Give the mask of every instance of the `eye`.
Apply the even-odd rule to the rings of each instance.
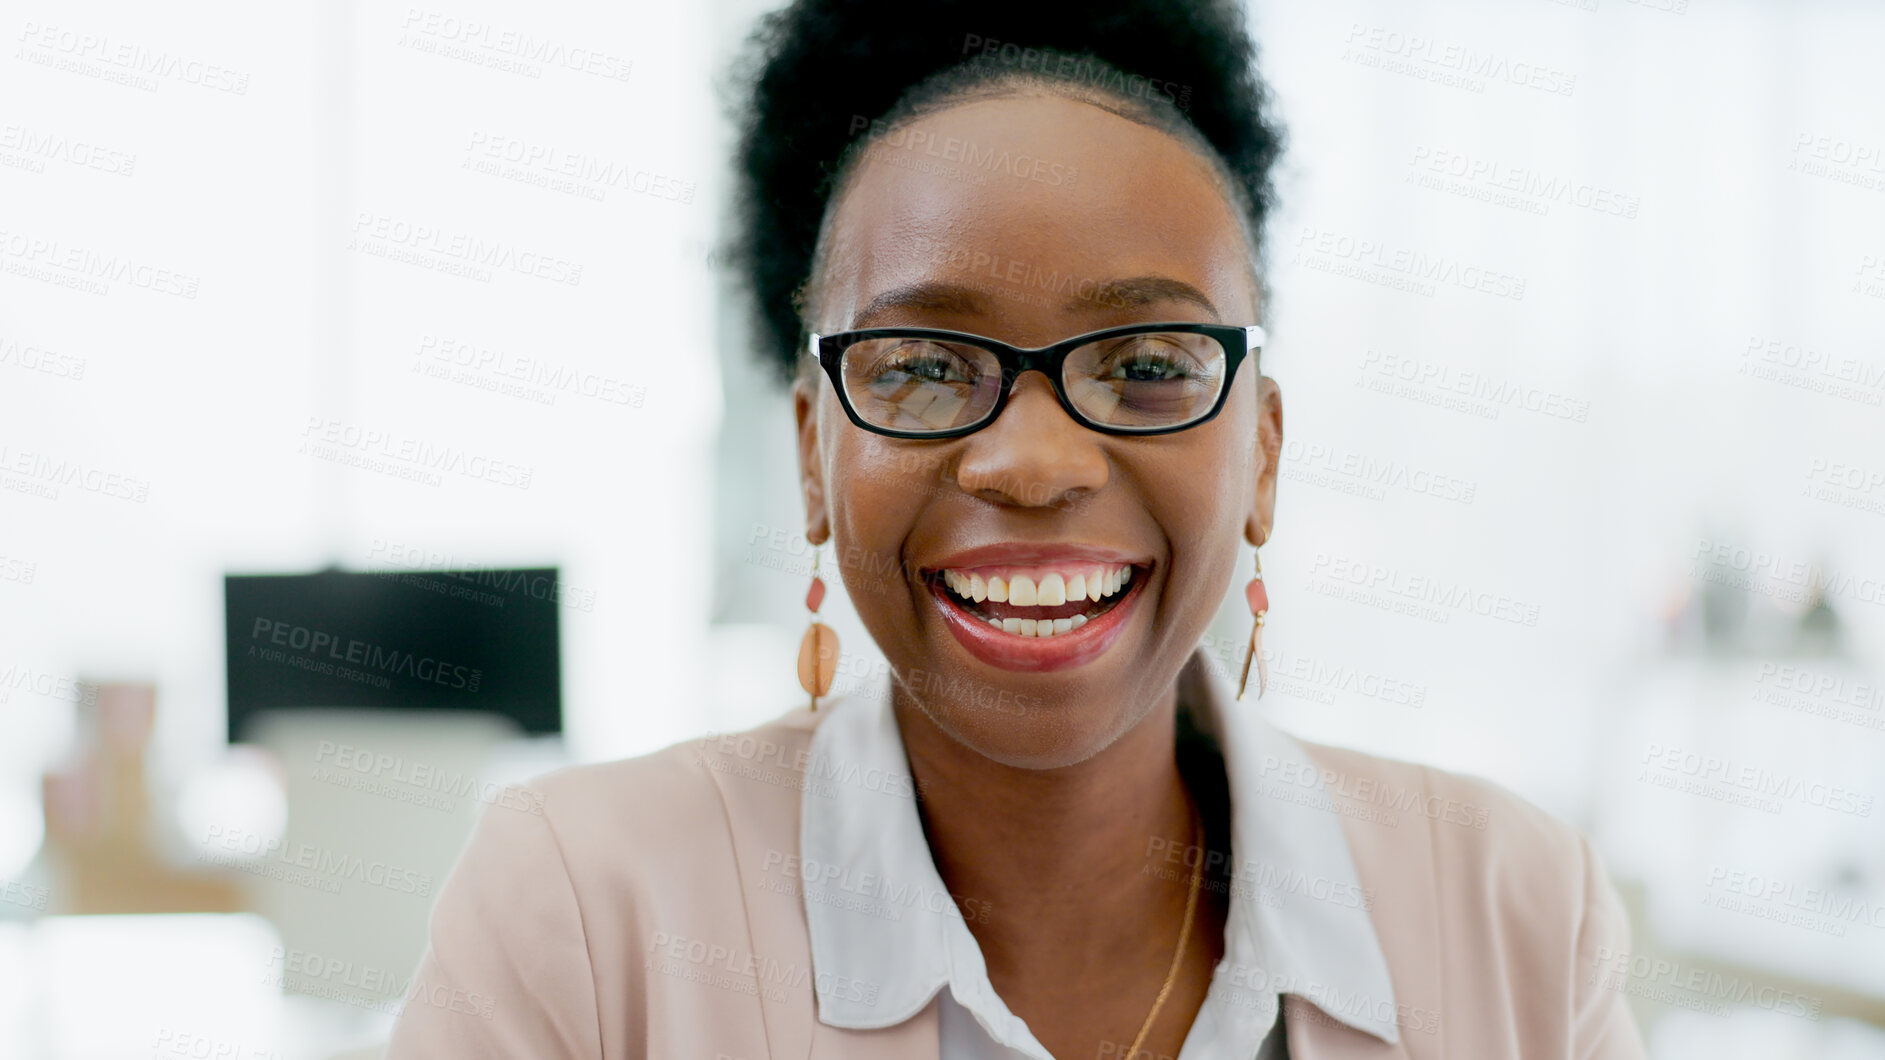
[[[877,382],[885,384],[900,384],[911,381],[927,383],[969,383],[979,374],[962,355],[947,345],[927,340],[898,340],[896,345],[877,351],[869,365],[866,374]]]
[[[1133,382],[1160,382],[1189,379],[1204,373],[1204,367],[1192,351],[1164,336],[1150,335],[1125,338],[1109,350],[1101,366],[1100,378]]]
[[[993,353],[972,343],[950,341],[940,336],[889,335],[861,340],[846,347],[841,364],[843,386],[853,414],[876,426],[902,431],[927,432],[952,430],[985,418],[1000,397],[1000,363]]]

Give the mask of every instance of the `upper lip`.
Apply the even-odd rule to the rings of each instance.
[[[1074,565],[1084,563],[1119,565],[1150,566],[1153,559],[1140,553],[1081,542],[1044,543],[1024,542],[1003,542],[958,550],[924,565],[923,570],[962,569],[993,565],[1038,566]]]

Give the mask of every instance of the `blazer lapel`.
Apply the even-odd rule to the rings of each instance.
[[[782,854],[796,855],[800,848],[801,789],[743,776],[733,769],[710,770],[725,803],[753,952],[771,971],[767,981],[784,986],[783,990],[759,992],[770,1058],[818,1060],[873,1060],[891,1055],[902,1060],[939,1060],[939,1024],[935,999],[912,1019],[885,1029],[864,1031],[827,1026],[817,1021],[810,944],[803,898],[797,887],[779,888],[773,885],[784,881],[776,866]],[[786,746],[767,752],[773,775],[804,776],[793,763],[803,762],[818,718],[806,710],[790,714],[776,734]]]
[[[1342,1025],[1316,1011],[1303,1021],[1304,1052],[1296,1053],[1297,1033],[1293,1024],[1289,1036],[1293,1058],[1401,1057],[1423,1060],[1447,1056],[1443,956],[1448,952],[1441,935],[1436,881],[1442,876],[1436,861],[1432,821],[1418,812],[1403,812],[1391,826],[1371,819],[1368,804],[1338,790],[1329,792],[1333,802],[1350,805],[1354,812],[1340,815],[1358,879],[1371,898],[1369,915],[1392,978],[1401,1043],[1392,1046]],[[1341,777],[1366,777],[1371,772],[1363,756],[1349,750],[1304,743],[1309,756]],[[1314,1009],[1308,1001],[1290,995],[1287,1002]]]
[[[1294,1060],[1408,1060],[1405,1032],[1400,1043],[1390,1043],[1353,1028],[1324,1013],[1312,1002],[1296,994],[1285,994],[1282,999],[1289,1059]]]

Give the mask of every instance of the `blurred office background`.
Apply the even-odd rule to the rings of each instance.
[[[422,945],[429,900],[496,783],[763,721],[798,702],[793,666],[808,568],[784,396],[750,357],[744,305],[716,249],[727,232],[729,66],[765,3],[9,4],[0,67],[0,959],[0,1057],[328,1056],[383,1041]],[[1290,142],[1271,233],[1268,371],[1286,393],[1288,442],[1269,574],[1273,689],[1255,708],[1301,735],[1489,776],[1589,832],[1633,908],[1636,961],[1619,977],[1657,1058],[1885,1056],[1885,417],[1885,104],[1876,65],[1885,9],[1866,0],[1342,0],[1254,3],[1251,18]],[[297,712],[229,743],[224,577],[332,569],[404,573],[557,568],[561,734],[527,735],[495,715]],[[835,591],[842,689],[878,688],[883,663]],[[1233,669],[1248,620],[1227,600],[1206,647]],[[447,798],[426,777],[473,777]]]

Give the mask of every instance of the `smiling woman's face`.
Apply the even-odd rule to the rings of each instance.
[[[796,388],[802,475],[812,540],[834,537],[845,582],[864,624],[902,678],[903,694],[956,740],[999,762],[1036,769],[1068,765],[1095,756],[1159,704],[1212,617],[1249,541],[1268,536],[1281,434],[1280,396],[1247,359],[1216,419],[1174,434],[1136,438],[1099,434],[1071,420],[1040,373],[1022,374],[1001,416],[974,434],[947,440],[901,440],[869,433],[849,422],[829,382],[819,375]],[[1207,162],[1177,138],[1074,99],[1037,94],[970,101],[915,119],[860,160],[827,221],[807,313],[819,332],[883,326],[923,326],[969,332],[1035,348],[1100,328],[1154,321],[1257,323],[1258,297],[1239,216]],[[1040,588],[1101,582],[1110,592],[1043,606]],[[1030,638],[988,621],[1018,616],[1040,628],[1058,617],[1063,632]],[[1025,578],[1036,600],[992,601]],[[1005,153],[1011,164],[999,169],[966,164]]]

